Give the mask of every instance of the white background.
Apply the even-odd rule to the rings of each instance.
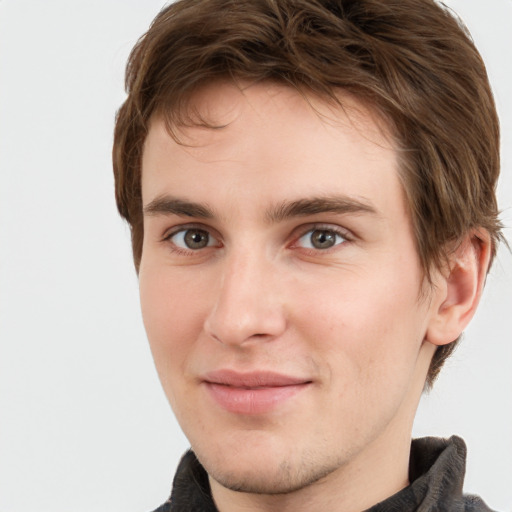
[[[147,512],[166,500],[177,460],[188,445],[175,422],[158,383],[143,329],[138,304],[136,276],[132,267],[128,230],[115,211],[110,157],[114,112],[123,100],[123,70],[130,49],[163,4],[162,0],[0,0],[0,512]],[[414,435],[462,435],[470,446],[466,491],[480,493],[494,509],[512,511],[512,256],[503,248],[488,280],[483,303],[461,346],[420,408]],[[499,198],[505,224],[512,226],[512,0],[480,0],[449,1],[467,23],[487,63],[502,121],[503,141],[503,170]]]

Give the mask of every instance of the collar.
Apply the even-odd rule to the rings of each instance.
[[[462,491],[465,472],[466,446],[463,440],[455,435],[448,439],[430,437],[412,440],[409,473],[410,485],[384,501],[370,508],[365,512],[492,512],[479,497],[471,496],[463,496]],[[193,452],[189,450],[182,458],[175,475],[171,498],[154,512],[218,512],[212,498],[207,474]]]

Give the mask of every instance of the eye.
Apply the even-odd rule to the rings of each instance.
[[[188,250],[198,250],[218,244],[217,240],[207,231],[199,228],[190,228],[188,229],[183,229],[173,233],[166,237],[166,239],[172,242],[177,248]]]
[[[329,249],[346,241],[347,239],[340,233],[331,229],[317,229],[319,228],[310,230],[299,238],[297,244],[302,247],[308,249],[324,250]]]

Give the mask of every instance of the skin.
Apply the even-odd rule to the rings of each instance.
[[[188,127],[178,130],[182,145],[171,139],[161,118],[153,118],[144,149],[142,179],[145,236],[139,277],[142,309],[146,330],[163,388],[182,428],[209,475],[214,498],[221,512],[245,510],[364,510],[408,485],[407,472],[412,423],[435,345],[454,340],[463,323],[451,304],[466,303],[465,315],[476,303],[483,278],[475,279],[487,256],[476,243],[468,242],[454,281],[436,272],[433,287],[426,290],[413,236],[410,216],[398,174],[397,153],[383,123],[355,99],[341,93],[344,111],[275,84],[255,84],[242,90],[223,82],[198,91],[192,102],[201,115],[221,128]],[[220,369],[278,372],[307,382],[299,392],[270,411],[259,414],[238,414],[220,407],[205,387],[204,375]],[[327,246],[315,246],[310,235],[327,238]],[[202,237],[207,245],[186,246]]]

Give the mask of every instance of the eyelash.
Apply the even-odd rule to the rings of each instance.
[[[215,245],[208,245],[203,248],[197,249],[187,249],[177,246],[172,240],[172,238],[181,233],[185,235],[187,231],[194,231],[203,232],[207,233],[209,237],[215,240],[219,240],[219,237],[212,235],[212,229],[205,226],[193,224],[188,224],[179,226],[165,233],[162,239],[162,242],[169,244],[172,252],[177,254],[186,256],[196,254],[202,249],[206,248],[210,248]],[[218,247],[222,247],[222,244],[216,246]]]
[[[351,242],[353,238],[349,232],[341,227],[328,224],[310,224],[297,229],[292,233],[293,241],[286,246],[289,248],[299,248],[303,251],[310,254],[329,253],[335,250],[346,243]],[[219,248],[223,246],[222,242],[219,242],[220,237],[213,234],[211,228],[201,225],[192,224],[188,225],[181,225],[165,233],[162,239],[162,242],[169,244],[173,253],[186,256],[197,254],[203,249],[207,249],[212,247]],[[185,236],[186,231],[199,231],[207,233],[209,237],[217,240],[218,244],[208,245],[204,247],[195,249],[187,249],[177,246],[171,239],[182,232]],[[309,233],[313,233],[316,231],[332,233],[337,237],[341,237],[343,240],[330,247],[324,249],[316,248],[300,247],[297,243]]]
[[[318,255],[320,253],[327,254],[340,248],[340,246],[345,244],[353,239],[351,235],[347,230],[340,227],[328,224],[311,224],[301,229],[299,236],[295,236],[293,241],[289,247],[293,248],[298,246],[298,242],[309,234],[312,235],[315,231],[331,233],[338,237],[342,238],[343,240],[330,247],[324,249],[316,248],[299,247],[304,251],[310,254]]]

